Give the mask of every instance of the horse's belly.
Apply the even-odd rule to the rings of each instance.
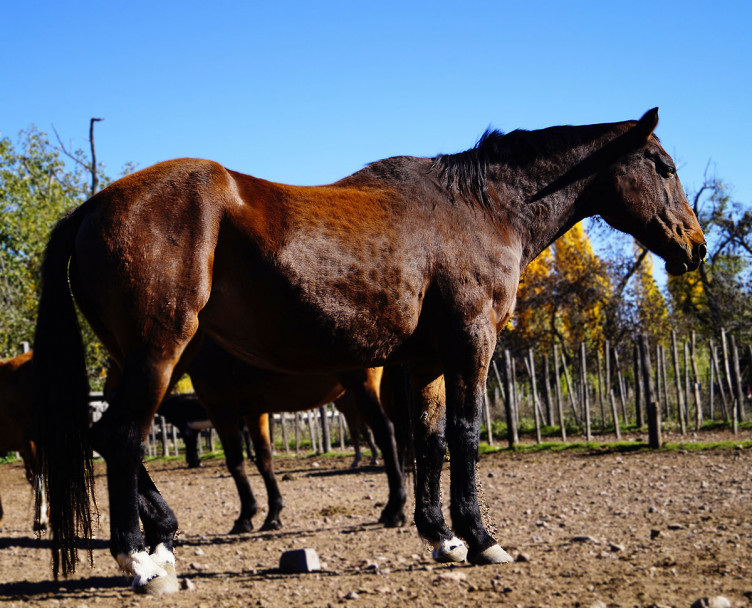
[[[236,356],[251,364],[270,369],[294,372],[314,372],[380,366],[409,338],[417,323],[417,317],[404,308],[382,297],[355,301],[336,291],[290,294],[287,289],[275,289],[272,281],[266,284],[253,281],[252,288],[242,289],[243,282],[232,285],[215,285],[208,303],[199,316],[200,327]]]

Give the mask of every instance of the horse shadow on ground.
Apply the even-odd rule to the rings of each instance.
[[[0,537],[0,550],[15,547],[20,548],[47,549],[51,548],[51,540],[47,538],[23,537]],[[84,540],[79,540],[77,544],[77,549],[86,551],[90,550],[109,549],[109,541],[102,539],[92,539],[88,541]]]
[[[16,599],[26,599],[32,601],[36,597],[47,595],[54,595],[61,598],[70,593],[75,593],[80,599],[93,598],[102,599],[101,589],[116,589],[120,591],[128,589],[128,580],[120,574],[114,576],[96,576],[73,580],[65,580],[57,581],[53,580],[32,582],[22,581],[7,583],[0,583],[0,598],[7,597],[12,597]]]
[[[303,539],[316,536],[321,531],[314,529],[309,531],[296,529],[294,530],[260,531],[241,534],[227,534],[205,535],[193,537],[186,537],[178,536],[175,541],[175,547],[192,547],[226,545],[234,545],[246,542],[267,541],[288,538]],[[385,529],[384,525],[377,522],[350,525],[331,526],[327,529],[332,533],[347,534],[354,534]]]

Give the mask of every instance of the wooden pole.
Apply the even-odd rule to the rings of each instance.
[[[561,393],[559,363],[558,348],[556,344],[554,344],[553,349],[554,373],[554,383],[557,408],[561,439],[564,443],[567,440],[566,433],[563,405],[563,401]]]
[[[537,389],[537,384],[535,370],[535,362],[532,348],[528,348],[528,363],[527,368],[530,376],[532,396],[534,415],[536,435],[536,441],[538,444],[542,443],[541,426],[541,419]]]
[[[628,418],[626,406],[626,395],[625,384],[619,361],[618,351],[615,347],[613,351],[614,355],[614,363],[616,370],[620,394],[620,398],[622,409],[623,421],[625,425],[628,424]]]
[[[744,395],[741,377],[739,356],[735,338],[732,334],[731,337],[731,349],[733,358],[735,386],[737,397],[737,419],[740,423],[744,421]]]
[[[163,456],[170,456],[169,442],[167,432],[167,425],[166,420],[164,416],[159,416],[160,426],[161,430],[161,434],[162,452]]]
[[[589,398],[587,383],[587,361],[586,344],[583,342],[580,343],[580,367],[581,387],[582,397],[581,402],[584,409],[585,429],[586,441],[592,441],[591,420]]]
[[[730,401],[732,425],[732,431],[735,436],[738,432],[738,409],[735,401],[733,384],[731,378],[729,357],[725,329],[721,328],[721,339],[725,373],[730,397]]]
[[[505,401],[505,409],[507,426],[508,444],[510,448],[514,448],[519,441],[514,404],[514,390],[512,386],[512,364],[511,355],[509,350],[504,350],[504,373],[505,389],[507,397]]]
[[[634,342],[633,349],[633,364],[635,383],[634,405],[635,409],[635,423],[638,429],[642,427],[644,423],[642,412],[642,402],[645,392],[643,375],[641,368],[641,364],[644,359],[641,357],[640,342],[639,338]]]
[[[331,441],[329,420],[328,413],[328,404],[319,407],[321,421],[323,452],[326,453],[331,452]]]
[[[597,380],[598,398],[601,414],[601,423],[600,427],[602,431],[605,427],[605,408],[603,396],[602,360],[600,350],[596,349],[597,361]]]
[[[721,406],[724,422],[728,422],[729,418],[727,406],[728,405],[718,356],[718,350],[713,341],[710,339],[710,349],[712,362],[712,366],[715,372],[716,380],[721,396]]]
[[[575,398],[575,392],[573,388],[572,383],[570,379],[568,368],[563,352],[561,356],[562,360],[562,363],[569,400],[570,405],[575,422],[579,427],[580,423]]]
[[[546,424],[549,426],[553,426],[554,422],[551,385],[550,384],[550,378],[549,359],[548,354],[544,353],[543,357],[544,363],[544,369],[543,373],[544,379],[544,397],[546,406],[545,410]]]
[[[677,396],[677,417],[680,427],[680,431],[682,435],[685,435],[687,431],[685,421],[683,414],[684,406],[684,395],[681,386],[681,373],[679,361],[677,338],[675,329],[671,333],[672,339],[672,358],[674,370],[676,392]]]
[[[696,359],[696,332],[692,329],[690,339],[690,356],[694,386],[694,397],[696,409],[695,412],[695,429],[697,432],[701,428],[703,420],[702,404],[700,392],[700,381]]]
[[[643,385],[645,393],[645,398],[649,439],[649,444],[651,448],[658,449],[662,446],[660,408],[659,404],[655,399],[655,392],[653,386],[649,344],[647,334],[642,334],[640,338],[640,355],[643,378]]]

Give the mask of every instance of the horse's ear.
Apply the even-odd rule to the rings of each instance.
[[[637,123],[633,129],[632,132],[636,140],[639,140],[641,146],[646,143],[658,124],[658,108],[656,107],[647,111]]]

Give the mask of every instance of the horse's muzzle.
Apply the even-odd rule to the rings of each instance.
[[[702,242],[692,247],[691,253],[688,253],[683,260],[673,259],[675,260],[666,260],[665,267],[666,271],[672,275],[680,275],[690,271],[696,270],[705,259],[707,252],[707,246],[705,241]]]

